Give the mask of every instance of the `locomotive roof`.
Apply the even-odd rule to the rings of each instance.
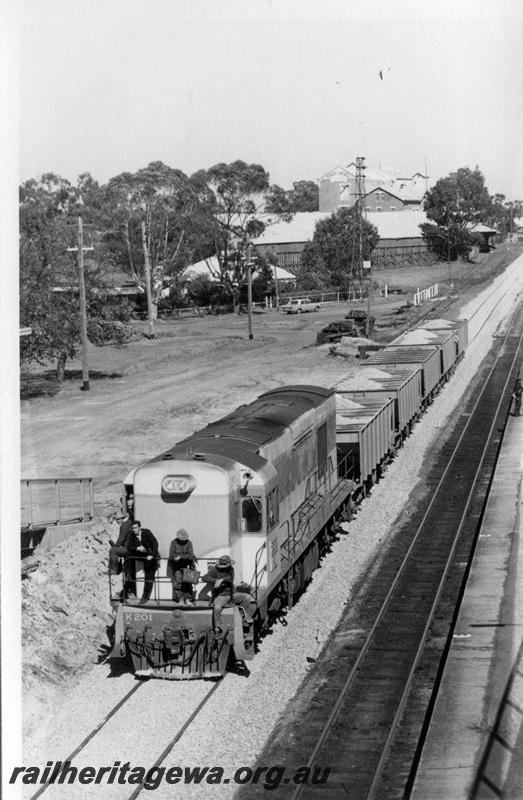
[[[266,459],[259,455],[255,444],[219,436],[219,438],[209,438],[205,440],[201,440],[191,437],[176,444],[169,450],[157,457],[153,461],[167,460],[171,458],[190,461],[199,459],[193,458],[199,454],[217,456],[238,462],[255,471],[260,471],[267,463]],[[216,459],[211,458],[209,463],[216,463]]]
[[[223,437],[241,441],[254,445],[256,449],[282,433],[284,429],[306,412],[319,406],[330,396],[334,394],[334,389],[302,385],[278,388],[265,393],[249,404],[238,408],[223,418],[194,433],[187,441]]]
[[[192,458],[195,453],[222,455],[238,461],[255,470],[260,469],[267,461],[257,453],[260,447],[279,435],[293,422],[305,412],[318,407],[329,397],[335,393],[335,389],[304,385],[282,387],[268,391],[248,405],[241,406],[222,419],[208,425],[175,445],[166,453],[171,453],[176,458]],[[166,454],[162,454],[154,460],[162,460]]]

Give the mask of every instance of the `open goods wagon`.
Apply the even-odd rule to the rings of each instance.
[[[343,379],[335,385],[337,395],[357,402],[361,400],[382,401],[392,399],[394,404],[394,422],[396,438],[396,444],[409,433],[413,423],[420,416],[422,405],[422,371],[419,367],[401,370],[389,366],[389,371],[382,369],[363,368],[355,375]]]
[[[440,319],[425,321],[424,328],[429,331],[448,332],[452,332],[457,339],[455,343],[457,347],[457,358],[461,358],[468,345],[468,323],[467,319],[452,321]]]
[[[391,346],[424,346],[422,347],[436,346],[440,348],[440,361],[441,375],[447,380],[458,357],[458,340],[456,334],[451,331],[440,331],[420,329],[415,329],[404,334],[391,342]]]
[[[365,365],[383,368],[393,367],[398,370],[422,368],[422,393],[424,406],[430,402],[438,387],[443,382],[442,377],[440,348],[436,346],[397,346],[399,347],[390,346],[371,354],[366,361]]]
[[[396,437],[394,403],[393,399],[373,399],[363,398],[353,401],[337,396],[336,434],[339,459],[346,459],[357,484],[363,487],[369,482],[376,482],[381,466],[394,449]]]

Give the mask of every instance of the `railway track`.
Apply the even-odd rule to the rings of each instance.
[[[459,295],[455,296],[445,296],[436,301],[429,304],[428,307],[422,308],[421,313],[409,321],[408,325],[404,330],[422,326],[423,322],[429,320],[434,319],[446,314],[449,309],[459,300]],[[460,281],[464,281],[481,267],[481,264],[475,264],[460,275]],[[509,277],[507,283],[512,279]]]
[[[186,721],[177,732],[160,754],[150,768],[153,769],[160,767],[175,745],[178,743],[189,726],[202,710],[219,686],[221,682],[216,682]],[[134,800],[144,790],[144,784],[141,784],[133,791],[127,800]]]
[[[414,721],[398,746],[398,734],[417,669],[421,666],[425,643],[437,615],[438,637],[448,643],[452,635],[452,614],[464,585],[510,405],[510,391],[522,358],[523,312],[521,308],[504,340],[497,340],[497,354],[479,390],[469,399],[427,479],[427,500],[413,515],[411,521],[400,532],[359,612],[339,627],[337,645],[327,652],[308,711],[293,725],[294,740],[291,753],[285,752],[286,764],[307,764],[309,768],[332,766],[327,786],[280,787],[275,797],[310,800],[316,797],[349,797],[353,800],[404,798],[410,784],[418,739],[422,738],[423,722],[419,705],[416,709]],[[431,655],[440,665],[447,644]],[[443,623],[440,618],[443,599],[446,604]],[[432,706],[426,696],[422,713]],[[392,751],[396,754],[391,765],[389,759]]]
[[[133,687],[105,716],[84,738],[73,751],[59,762],[58,768],[56,768],[57,762],[55,762],[47,781],[31,796],[29,800],[36,800],[43,795],[46,790],[56,785],[62,765],[68,762],[75,766],[77,758],[116,715],[121,710],[130,703],[131,699],[143,686],[147,685],[147,681],[139,681]],[[205,696],[197,704],[167,743],[153,763],[148,767],[148,771],[161,765],[172,749],[180,740],[188,728],[209,701],[220,685],[221,681],[215,681]],[[129,796],[128,800],[133,800],[144,790],[144,784],[139,784]],[[108,764],[112,758],[107,756]],[[117,746],[121,743],[117,741]]]
[[[87,735],[73,751],[63,759],[60,763],[73,762],[74,758],[85,749],[92,740],[106,725],[125,704],[130,701],[131,697],[143,686],[143,682],[137,682],[129,692],[121,699]],[[48,780],[31,796],[30,800],[36,800],[54,783],[52,771]]]

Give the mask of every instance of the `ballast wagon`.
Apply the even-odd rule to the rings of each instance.
[[[374,401],[392,399],[394,403],[394,419],[396,446],[410,431],[413,423],[420,416],[422,405],[422,375],[421,368],[417,367],[403,370],[385,366],[381,369],[361,368],[356,375],[352,375],[341,380],[335,386],[338,396],[353,400],[357,403],[361,400],[370,400]]]
[[[422,386],[423,408],[431,402],[443,382],[441,364],[440,348],[435,346],[390,346],[371,354],[366,361],[366,365],[387,369],[393,367],[398,370],[422,368]]]
[[[358,486],[364,489],[377,480],[382,466],[394,449],[395,431],[394,401],[390,399],[373,399],[363,398],[353,401],[338,395],[337,404],[336,432],[339,457],[350,469]]]

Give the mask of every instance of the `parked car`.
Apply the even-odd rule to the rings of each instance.
[[[291,298],[288,303],[282,306],[281,305],[281,310],[288,314],[308,312],[309,311],[317,311],[320,309],[320,305],[312,302],[308,297],[304,298]]]

